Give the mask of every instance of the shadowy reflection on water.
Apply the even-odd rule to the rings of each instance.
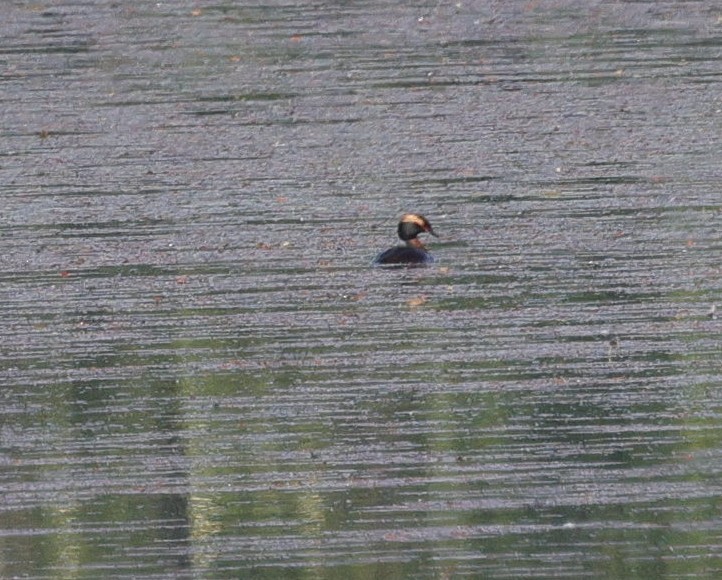
[[[97,2],[92,6],[71,1],[48,7],[14,3],[3,21],[2,279],[4,332],[0,397],[1,575],[47,578],[69,575],[116,577],[434,577],[713,577],[719,574],[720,421],[719,308],[720,284],[720,12],[712,3],[577,5],[561,3],[285,5],[252,6]],[[438,265],[424,269],[372,269],[371,258],[394,241],[397,216],[410,209],[426,214],[442,237],[430,243]]]

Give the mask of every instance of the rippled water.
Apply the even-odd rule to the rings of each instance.
[[[712,578],[722,574],[722,393],[719,320],[722,117],[722,13],[716,3],[428,2],[268,3],[16,2],[5,8],[0,37],[2,219],[0,398],[0,577],[514,578]],[[422,212],[442,237],[429,240],[437,265],[420,269],[372,269],[372,256],[395,242],[396,220],[405,211]]]

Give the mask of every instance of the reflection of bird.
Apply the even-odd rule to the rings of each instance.
[[[374,261],[374,265],[415,264],[431,263],[435,260],[417,237],[418,234],[426,232],[434,236],[437,236],[428,220],[423,216],[416,214],[405,214],[401,219],[398,225],[398,235],[400,239],[406,242],[406,246],[399,246],[393,247],[379,254]]]

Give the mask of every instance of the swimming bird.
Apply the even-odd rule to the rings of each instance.
[[[404,214],[398,225],[398,237],[405,242],[405,246],[397,246],[386,250],[378,255],[374,260],[373,265],[407,265],[432,263],[434,259],[417,237],[421,233],[425,232],[438,237],[428,220],[419,214]]]

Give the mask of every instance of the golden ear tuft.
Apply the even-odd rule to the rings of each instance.
[[[416,214],[405,214],[400,221],[403,222],[412,223],[418,226],[423,229],[426,229],[430,226],[425,218]]]

